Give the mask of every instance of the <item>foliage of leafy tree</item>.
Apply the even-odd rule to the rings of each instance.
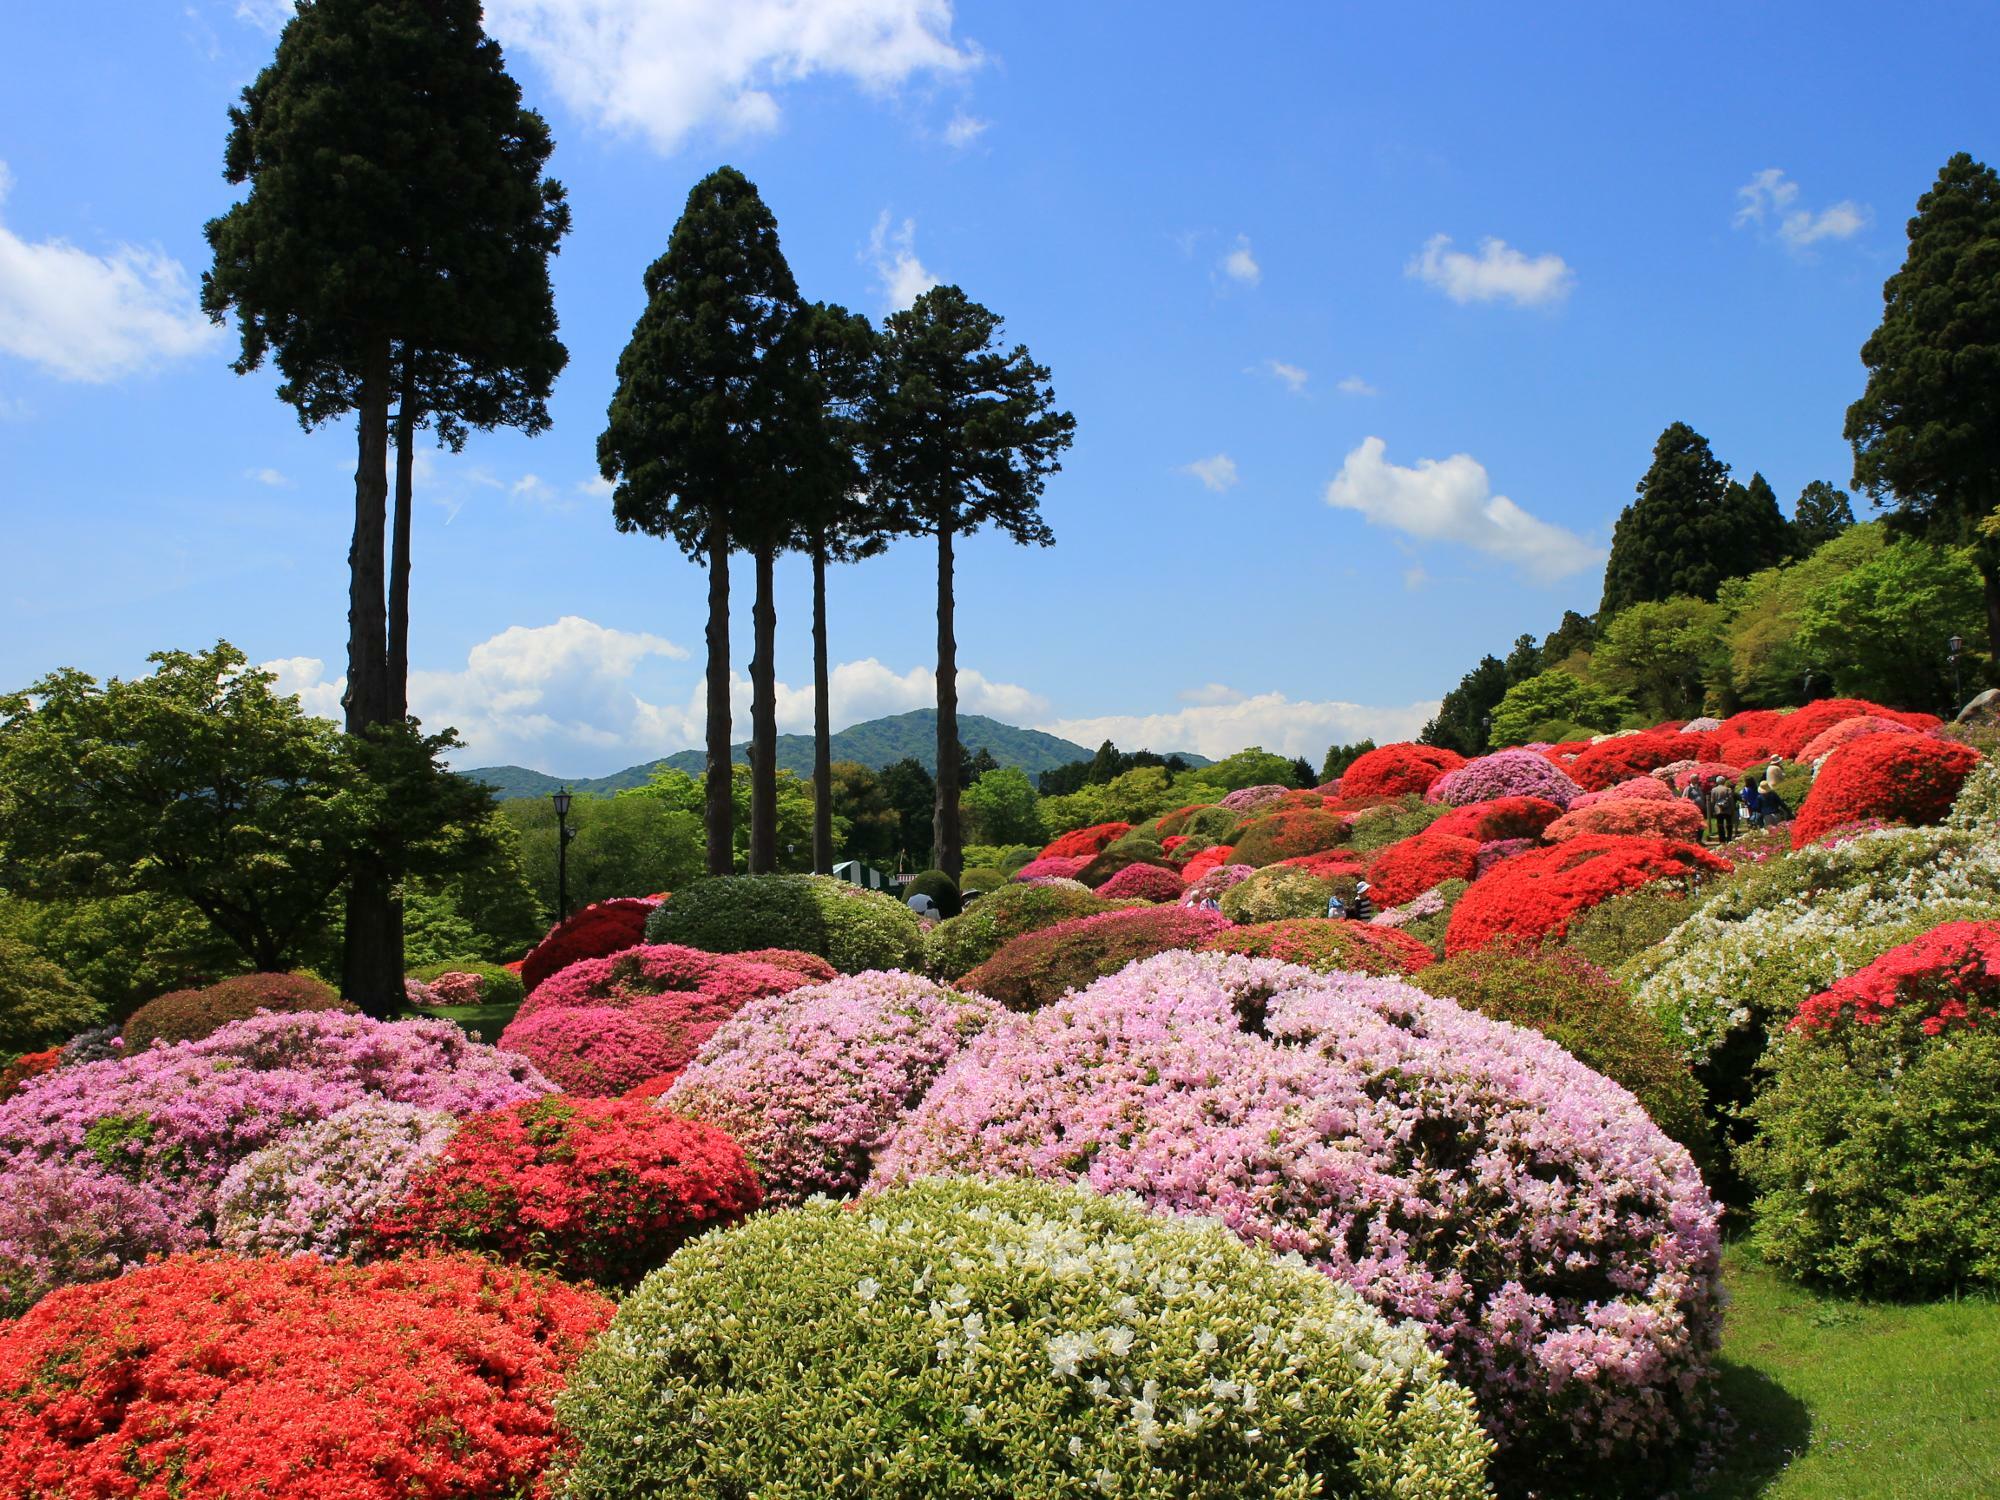
[[[1040,515],[1039,498],[1074,432],[1074,418],[1054,406],[1047,368],[1034,362],[1024,344],[1005,350],[998,342],[1001,318],[948,284],[933,288],[887,319],[881,342],[881,377],[871,413],[870,467],[886,505],[887,528],[904,533],[937,538],[938,764],[940,768],[958,764],[954,552],[957,540],[991,523],[1020,544],[1050,545],[1054,535]],[[954,879],[962,872],[958,785],[954,776],[938,775],[934,821],[935,866]]]
[[[1909,246],[1903,266],[1884,285],[1884,319],[1860,351],[1869,375],[1864,393],[1847,412],[1844,434],[1855,449],[1855,485],[1891,506],[1891,523],[1903,531],[1953,543],[1974,543],[1981,579],[1990,652],[2000,659],[2000,537],[1981,529],[2000,504],[2000,292],[2000,174],[1962,152],[1951,157],[1907,224]]]
[[[1730,483],[1728,466],[1714,456],[1706,438],[1678,421],[1665,430],[1655,445],[1652,463],[1638,484],[1636,500],[1624,509],[1616,525],[1606,570],[1600,615],[1605,618],[1633,604],[1684,596],[1713,601],[1722,580],[1774,564],[1791,552],[1791,537],[1768,484],[1753,475],[1753,488]]]
[[[894,860],[912,869],[941,867],[932,857],[936,807],[938,795],[936,781],[922,763],[913,757],[906,757],[883,768],[878,774],[883,793],[896,815],[897,824]]]
[[[1377,747],[1371,737],[1352,744],[1335,744],[1330,746],[1323,760],[1318,779],[1319,784],[1330,783],[1343,774],[1360,756]]]
[[[835,761],[827,768],[831,795],[830,816],[837,816],[848,828],[847,842],[839,853],[878,868],[893,868],[898,851],[904,847],[903,821],[881,777],[865,765],[852,761]],[[924,807],[929,808],[928,791]]]
[[[203,986],[244,967],[243,956],[184,901],[152,890],[98,899],[65,891],[43,900],[14,893],[0,895],[0,930],[58,965],[87,992],[106,1004],[110,1020],[120,1021],[140,1004],[170,990]],[[302,952],[314,963],[338,953],[308,943]],[[338,914],[337,901],[329,905],[328,914]]]
[[[1045,842],[1047,836],[1040,813],[1040,798],[1031,779],[1020,768],[1007,767],[988,770],[965,789],[960,800],[969,842],[997,845]]]
[[[1982,582],[1970,548],[1940,548],[1920,541],[1900,538],[1863,563],[1829,577],[1803,599],[1797,626],[1798,650],[1831,674],[1832,693],[1936,712],[1953,699],[1947,642],[1954,633],[1976,643],[1983,616]],[[1964,680],[1976,680],[1985,664],[1976,650],[1960,663]]]
[[[1295,785],[1293,766],[1289,758],[1265,750],[1260,746],[1251,746],[1200,770],[1201,778],[1230,790],[1268,784]]]
[[[1564,671],[1547,671],[1509,688],[1493,712],[1492,744],[1499,745],[1521,744],[1538,737],[1537,730],[1550,725],[1578,725],[1600,731],[1613,729],[1630,709],[1629,701],[1614,692],[1590,684]]]
[[[1847,494],[1825,480],[1813,480],[1805,486],[1795,504],[1792,525],[1796,550],[1802,557],[1809,554],[1856,523]]]
[[[706,778],[706,847],[709,874],[729,874],[735,860],[730,776],[729,553],[743,535],[775,547],[773,518],[782,503],[796,407],[782,374],[799,293],[778,244],[776,222],[751,183],[733,168],[722,167],[695,184],[663,254],[645,272],[646,305],[617,364],[618,381],[598,447],[600,472],[615,485],[611,503],[618,528],[668,538],[708,570]],[[766,751],[764,771],[774,776],[776,762]],[[757,712],[752,744],[765,716]]]
[[[1873,522],[1848,528],[1799,561],[1724,582],[1717,596],[1728,620],[1725,629],[1726,665],[1718,665],[1715,685],[1728,703],[1781,707],[1802,702],[1805,672],[1810,668],[1822,690],[1828,681],[1829,665],[1808,654],[1797,638],[1806,600],[1834,579],[1878,556],[1886,545],[1883,525]]]
[[[1476,755],[1490,748],[1486,722],[1510,687],[1504,661],[1488,654],[1452,689],[1446,693],[1435,716],[1426,725],[1419,738],[1424,743],[1451,749],[1465,755]]]
[[[1595,617],[1583,615],[1573,610],[1566,610],[1556,630],[1543,639],[1538,670],[1548,670],[1560,667],[1578,652],[1589,652],[1598,637],[1598,625]]]
[[[609,797],[579,796],[572,802],[568,820],[572,835],[568,851],[568,886],[572,908],[615,897],[641,896],[685,887],[705,872],[701,781],[661,768],[650,785]],[[557,910],[558,824],[547,798],[520,798],[501,803],[502,813],[515,832],[526,877],[544,928],[553,921]],[[661,783],[674,778],[679,782],[669,787]]]
[[[1724,610],[1712,603],[1687,597],[1632,605],[1606,622],[1592,655],[1592,675],[1598,683],[1628,698],[1648,722],[1692,718],[1703,711],[1709,678],[1717,674],[1723,651]]]

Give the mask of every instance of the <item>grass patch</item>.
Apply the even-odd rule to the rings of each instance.
[[[496,1042],[519,1008],[521,1002],[516,1001],[502,1004],[438,1007],[422,1009],[406,1009],[399,1014],[401,1019],[425,1018],[450,1020],[456,1023],[475,1040],[491,1043]]]

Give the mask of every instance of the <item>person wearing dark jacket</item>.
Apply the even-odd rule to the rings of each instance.
[[[1353,901],[1348,906],[1347,915],[1351,920],[1367,921],[1375,915],[1376,909],[1369,896],[1370,886],[1365,880],[1358,883]]]

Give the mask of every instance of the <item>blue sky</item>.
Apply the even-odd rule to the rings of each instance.
[[[960,283],[1048,365],[1079,435],[1044,504],[1059,544],[1033,552],[981,537],[960,550],[959,633],[965,707],[1077,737],[1223,753],[1253,741],[1316,759],[1331,739],[1408,735],[1479,654],[1597,603],[1602,548],[1664,425],[1688,420],[1742,476],[1761,468],[1786,504],[1809,479],[1849,477],[1840,426],[1913,203],[1951,151],[2000,152],[1991,70],[2000,14],[1989,6],[1787,5],[1646,7],[1023,5],[906,0],[498,0],[486,12],[531,103],[550,119],[576,225],[554,269],[568,366],[544,437],[483,436],[420,471],[412,648],[417,710],[465,733],[467,757],[591,775],[698,742],[703,575],[661,542],[615,532],[593,457],[617,357],[689,185],[724,161],[760,184],[803,290],[878,317],[931,279]],[[232,375],[232,341],[193,310],[206,220],[232,198],[219,173],[227,105],[269,56],[285,6],[262,0],[12,7],[0,36],[0,512],[8,553],[0,686],[61,666],[130,675],[151,649],[230,639],[330,712],[344,651],[352,427],[302,434],[267,374]],[[930,702],[932,554],[915,541],[834,578],[831,615],[838,723]],[[810,725],[807,575],[780,568],[781,728]],[[748,567],[739,573],[738,671],[748,659]]]

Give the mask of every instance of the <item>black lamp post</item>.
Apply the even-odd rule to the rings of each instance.
[[[1954,634],[1949,640],[1948,645],[1953,687],[1952,715],[1947,717],[1955,716],[1963,702],[1961,675],[1959,660],[1964,644],[1962,637]]]
[[[1483,748],[1490,752],[1492,735],[1493,717],[1491,713],[1486,713],[1483,718]]]
[[[1804,701],[1809,703],[1812,699],[1812,686],[1815,676],[1814,670],[1809,666],[1804,673],[1802,688],[1802,696]]]
[[[558,822],[558,921],[566,920],[569,913],[566,859],[567,846],[572,836],[566,822],[571,806],[572,794],[564,787],[550,795]]]

